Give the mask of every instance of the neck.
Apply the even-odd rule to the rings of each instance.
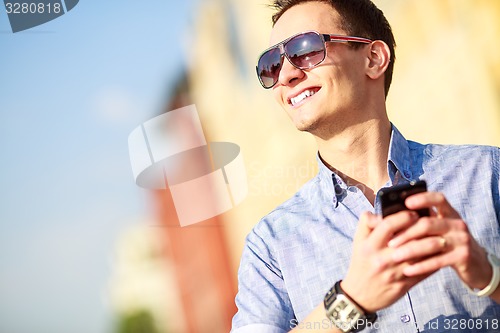
[[[361,123],[351,125],[340,132],[330,136],[326,140],[316,137],[321,158],[329,168],[338,174],[348,185],[357,187],[363,189],[366,196],[373,206],[376,192],[388,181],[387,166],[387,162],[391,131],[391,126],[387,116],[380,119],[370,119]]]

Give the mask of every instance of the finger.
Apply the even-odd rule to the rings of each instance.
[[[422,217],[415,223],[399,233],[393,238],[388,242],[388,246],[394,248],[398,247],[407,242],[413,239],[418,239],[426,236],[433,235],[442,235],[449,231],[450,228],[447,220],[430,217]]]
[[[459,214],[456,211],[449,203],[443,193],[437,192],[423,192],[410,196],[405,200],[405,204],[408,209],[416,210],[426,208],[431,208],[435,207],[437,211],[437,216],[442,217],[460,218]]]
[[[370,212],[366,212],[369,214],[366,216],[365,215],[367,225],[372,231],[377,225],[383,221],[382,217],[379,215],[374,214]]]
[[[445,252],[441,255],[438,255],[430,257],[426,259],[407,266],[403,268],[403,274],[408,277],[417,276],[423,274],[427,274],[438,270],[445,267],[452,265],[454,253],[453,255],[451,252]]]
[[[379,219],[376,215],[370,212],[365,212],[363,213],[362,213],[359,220],[357,229],[355,234],[355,238],[358,239],[365,240],[369,236],[373,229],[373,226],[377,224]]]
[[[428,237],[421,239],[412,241],[396,249],[392,254],[392,259],[397,263],[408,261],[413,261],[441,253],[446,249],[447,243],[446,239],[441,236],[434,236],[432,237]]]
[[[417,221],[419,217],[417,213],[413,211],[402,211],[397,213],[390,215],[383,219],[375,228],[372,233],[371,238],[379,247],[385,247],[394,235],[399,232],[408,227]]]

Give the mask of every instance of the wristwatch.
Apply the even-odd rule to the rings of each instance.
[[[485,297],[489,296],[494,293],[500,283],[500,259],[491,253],[488,253],[488,260],[492,267],[493,273],[492,277],[488,285],[482,290],[476,291],[472,289],[467,286],[470,291],[479,297]]]
[[[334,325],[343,332],[358,332],[365,328],[367,325],[372,324],[376,321],[377,317],[376,313],[368,313],[357,304],[341,289],[340,284],[342,280],[335,283],[325,296],[324,300],[324,304],[327,316]]]

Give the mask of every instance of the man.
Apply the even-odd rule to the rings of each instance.
[[[261,55],[257,67],[258,77],[264,87],[271,89],[276,99],[299,130],[311,133],[317,141],[319,174],[300,189],[298,193],[261,220],[247,237],[239,272],[238,312],[233,319],[233,332],[352,332],[356,331],[401,332],[447,331],[500,332],[500,298],[498,257],[500,253],[500,150],[494,147],[423,145],[406,140],[390,122],[386,112],[385,99],[391,82],[395,44],[391,29],[383,14],[368,0],[276,0],[270,48]],[[380,218],[380,201],[375,197],[379,189],[423,179],[427,181],[429,191],[411,196],[405,201],[408,210]],[[432,216],[421,218],[414,210],[429,208]]]

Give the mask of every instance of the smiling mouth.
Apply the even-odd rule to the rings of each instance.
[[[312,96],[318,92],[319,90],[319,88],[314,88],[310,89],[307,89],[302,92],[298,95],[290,99],[289,102],[292,106],[295,106],[299,104],[308,98]]]

